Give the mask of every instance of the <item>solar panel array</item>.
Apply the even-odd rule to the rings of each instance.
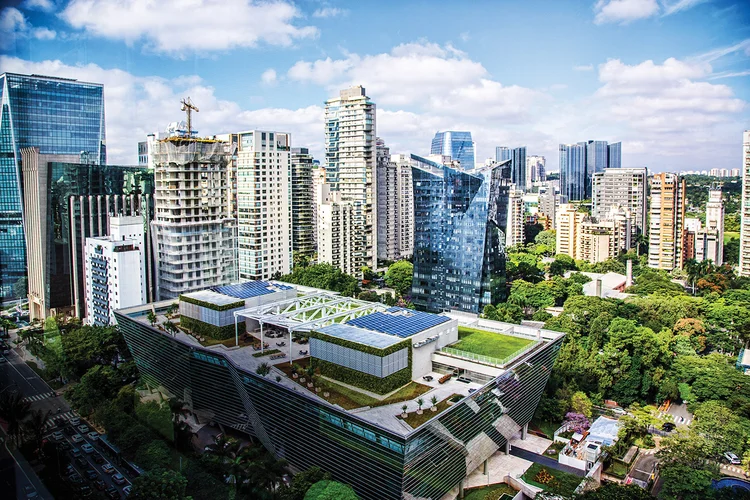
[[[318,332],[334,337],[381,349],[386,348],[401,341],[392,337],[385,336],[368,330],[347,325],[334,323],[319,329]]]
[[[348,324],[404,338],[406,338],[450,320],[448,317],[397,307],[391,307],[385,312],[378,312],[350,320],[346,322]]]
[[[212,291],[240,299],[246,299],[272,293],[279,290],[287,290],[291,288],[290,286],[278,284],[273,284],[266,281],[249,281],[243,283],[228,285],[218,286],[211,288]]]

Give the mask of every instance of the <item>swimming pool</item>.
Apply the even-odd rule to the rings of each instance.
[[[736,478],[727,477],[717,480],[712,480],[712,487],[715,489],[731,488],[736,489],[741,489],[745,490],[750,491],[750,482],[748,481]]]

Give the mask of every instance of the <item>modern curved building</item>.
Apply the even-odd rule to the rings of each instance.
[[[432,140],[430,153],[434,155],[442,155],[449,156],[454,160],[460,161],[462,170],[473,170],[475,166],[475,150],[474,143],[472,139],[471,132],[465,131],[446,131],[444,132],[437,132]]]

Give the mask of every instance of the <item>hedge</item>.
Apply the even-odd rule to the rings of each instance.
[[[269,355],[275,354],[281,352],[279,349],[268,349],[261,352],[253,353],[252,356],[257,358]]]
[[[235,325],[232,324],[222,327],[215,326],[183,315],[180,319],[180,325],[198,335],[203,336],[207,336],[217,340],[225,340],[235,337]],[[243,322],[238,323],[239,335],[246,333],[245,323]]]
[[[188,303],[192,304],[212,310],[221,312],[238,308],[245,306],[245,302],[241,300],[230,304],[218,305],[185,296],[186,295],[180,295],[178,300]]]
[[[411,363],[405,368],[386,377],[382,378],[362,372],[330,362],[311,357],[314,367],[319,368],[321,374],[343,383],[348,384],[379,394],[386,394],[395,390],[411,382],[412,369],[411,368]]]
[[[384,357],[407,347],[409,347],[409,359],[411,365],[411,341],[408,339],[383,349],[379,349],[374,347],[365,345],[320,333],[319,332],[311,331],[309,333],[309,337],[318,339],[327,342],[370,354],[381,357]]]

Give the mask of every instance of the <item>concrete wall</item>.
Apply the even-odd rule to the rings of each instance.
[[[419,333],[411,337],[412,346],[430,337],[438,336],[437,340],[424,345],[420,347],[413,347],[412,352],[412,378],[417,379],[432,371],[432,354],[443,347],[458,341],[458,323],[455,319],[441,324]]]

